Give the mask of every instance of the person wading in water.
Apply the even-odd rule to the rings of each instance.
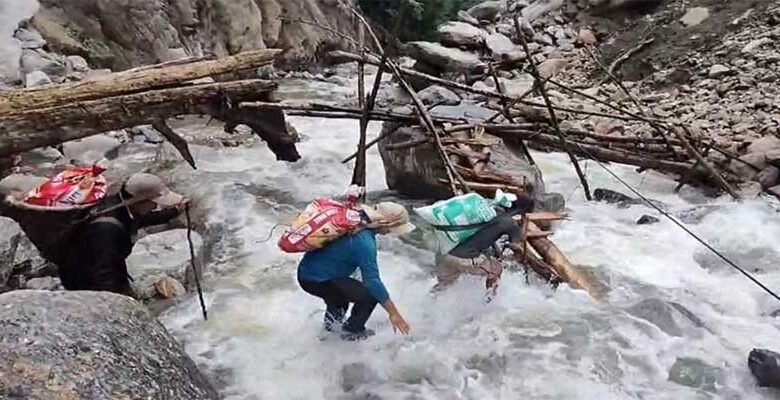
[[[387,311],[393,330],[407,335],[410,331],[409,325],[397,309],[380,278],[377,260],[376,234],[402,235],[410,232],[416,228],[410,223],[407,210],[400,204],[389,202],[382,202],[372,207],[362,206],[362,214],[366,223],[365,228],[355,233],[349,234],[329,243],[325,247],[306,253],[298,266],[298,280],[302,289],[312,295],[323,299],[326,306],[324,321],[325,329],[333,333],[341,325],[341,337],[346,340],[361,340],[373,335],[374,331],[364,326],[378,303]],[[359,268],[362,282],[349,277]],[[344,322],[350,302],[353,304],[349,318]]]

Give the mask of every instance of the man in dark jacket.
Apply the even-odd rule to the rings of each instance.
[[[138,230],[144,227],[163,224],[178,216],[188,202],[182,196],[169,190],[159,177],[149,174],[139,173],[130,177],[116,196],[105,200],[106,208],[111,210],[80,226],[75,234],[65,261],[60,266],[60,276],[63,286],[69,290],[82,290],[109,291],[130,296],[135,296],[130,283],[125,259],[131,254]]]

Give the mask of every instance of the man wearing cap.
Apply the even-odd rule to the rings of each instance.
[[[390,298],[388,292],[380,278],[377,262],[376,234],[388,234],[401,235],[412,231],[415,227],[410,223],[407,210],[400,204],[389,202],[382,202],[373,207],[363,206],[363,214],[366,228],[338,239],[319,249],[306,253],[298,266],[298,281],[303,290],[312,295],[322,298],[326,305],[325,330],[333,331],[341,324],[341,338],[348,340],[361,340],[373,335],[373,331],[364,326],[378,303],[382,305],[387,312],[394,331],[409,334],[410,328]],[[349,277],[359,268],[362,282]],[[350,302],[353,306],[349,318],[344,322]]]
[[[123,185],[119,193],[104,200],[105,209],[110,210],[78,227],[65,262],[60,266],[60,276],[63,286],[69,290],[82,290],[109,291],[130,296],[135,295],[130,285],[125,259],[131,254],[138,229],[149,226],[163,224],[178,216],[187,204],[187,200],[180,195],[169,190],[159,177],[149,174],[139,173],[131,176]]]

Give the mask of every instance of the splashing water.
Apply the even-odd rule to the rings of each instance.
[[[265,148],[195,149],[199,170],[177,172],[184,186],[211,207],[208,225],[220,227],[221,236],[214,247],[214,259],[205,278],[210,321],[201,321],[195,296],[164,313],[162,320],[186,345],[187,352],[212,376],[228,399],[567,399],[772,398],[770,393],[757,389],[745,363],[752,347],[780,348],[777,321],[767,315],[780,304],[706,253],[705,249],[666,219],[655,225],[635,225],[640,215],[654,213],[641,205],[621,210],[612,205],[585,202],[565,155],[537,154],[549,189],[568,196],[571,219],[557,225],[554,240],[575,263],[590,265],[612,288],[607,302],[599,304],[563,285],[556,292],[539,285],[527,285],[521,273],[506,273],[497,298],[485,305],[482,278],[464,276],[454,287],[436,297],[431,296],[433,254],[396,239],[380,238],[380,270],[390,292],[414,330],[410,337],[395,336],[380,307],[368,323],[378,334],[366,342],[354,343],[319,339],[324,305],[298,288],[294,277],[299,256],[280,253],[274,241],[260,243],[274,224],[285,221],[314,196],[339,194],[349,182],[352,168],[339,162],[356,147],[358,122],[292,118],[292,122],[306,138],[300,147],[304,159],[294,164],[277,163]],[[719,200],[708,204],[719,205],[691,229],[750,269],[760,264],[759,278],[771,287],[780,287],[780,273],[775,262],[779,249],[780,225],[766,222],[776,220],[776,210],[764,200],[734,204]],[[636,175],[631,168],[614,165],[610,167],[644,193],[679,211],[695,205],[671,193],[676,182],[655,174]],[[369,151],[368,191],[386,190],[379,152]],[[585,163],[591,185],[626,191],[593,162]],[[380,125],[370,125],[370,136],[375,138]],[[311,92],[327,93],[318,85]]]
[[[21,53],[20,43],[12,37],[13,33],[17,26],[19,21],[32,15],[38,8],[38,2],[34,0],[0,0],[0,81],[7,79],[12,80],[18,78],[19,57]]]

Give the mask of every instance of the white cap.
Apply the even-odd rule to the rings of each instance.
[[[184,197],[170,190],[163,182],[160,178],[154,175],[145,173],[136,173],[127,180],[124,186],[125,191],[133,197],[133,200],[149,200],[163,207],[176,205],[181,203]]]
[[[409,222],[409,216],[408,212],[404,206],[400,204],[392,202],[383,202],[372,206],[362,206],[363,210],[369,218],[372,226],[387,228],[393,235],[401,235],[409,233],[417,228]]]

